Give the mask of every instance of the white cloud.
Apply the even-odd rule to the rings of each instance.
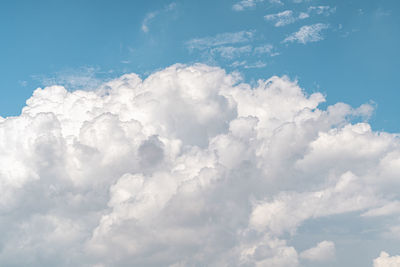
[[[267,66],[267,63],[261,61],[257,61],[252,63],[249,63],[245,60],[241,61],[234,61],[231,65],[230,63],[230,67],[238,68],[239,67],[243,67],[245,69],[259,68],[263,68]]]
[[[348,172],[343,174],[339,177],[335,177],[336,183],[331,187],[318,191],[313,191],[305,193],[281,193],[275,197],[273,201],[261,201],[255,204],[250,219],[250,226],[258,231],[262,231],[266,230],[275,234],[280,235],[286,232],[294,234],[297,229],[306,219],[323,217],[336,214],[362,210],[378,204],[379,202],[372,192],[368,191],[360,193],[363,187],[359,178],[352,173]],[[332,207],[329,211],[324,207]]]
[[[260,61],[256,61],[258,62],[255,62],[251,64],[247,64],[243,67],[246,69],[259,68],[263,68],[267,66],[267,63]]]
[[[279,27],[287,25],[295,22],[298,20],[304,19],[309,17],[309,15],[308,14],[303,12],[298,15],[299,16],[294,16],[294,14],[292,10],[286,10],[279,13],[273,14],[271,14],[264,16],[265,19],[273,22],[275,27]]]
[[[150,21],[154,18],[155,18],[158,13],[156,10],[155,12],[153,12],[147,13],[142,23],[142,24],[141,28],[143,32],[147,33],[149,30],[149,29],[148,25]]]
[[[185,43],[186,47],[191,51],[195,51],[200,52],[203,57],[208,59],[212,58],[213,59],[220,57],[225,60],[230,61],[236,60],[229,65],[236,67],[245,66],[249,68],[258,67],[264,67],[266,63],[260,63],[260,62],[249,65],[243,64],[237,64],[240,62],[245,62],[244,57],[247,56],[255,55],[259,56],[263,54],[266,54],[272,57],[279,55],[274,46],[270,44],[266,44],[254,47],[250,44],[254,38],[254,31],[239,31],[241,32],[225,33],[218,34],[214,36],[201,38],[197,38],[190,40]],[[238,58],[242,58],[242,60],[237,60]]]
[[[323,15],[328,16],[336,11],[336,8],[328,6],[312,6],[308,8],[306,12],[297,12],[297,15],[294,11],[290,10],[286,10],[278,13],[265,15],[264,18],[268,21],[269,21],[273,22],[275,27],[280,27],[288,25],[300,20],[306,19],[315,14],[316,15]]]
[[[383,207],[376,208],[369,210],[362,215],[368,217],[384,216],[396,214],[399,214],[400,212],[400,202],[396,201],[392,202],[390,202],[382,206]]]
[[[233,10],[238,11],[243,11],[244,9],[254,7],[256,5],[256,1],[254,0],[243,0],[237,3],[232,6]]]
[[[260,46],[255,48],[254,51],[255,53],[264,54],[262,53],[267,53],[267,54],[271,53],[274,47],[270,44],[265,44],[267,45]]]
[[[280,27],[288,25],[300,20],[306,19],[313,15],[323,15],[328,16],[332,14],[336,11],[336,7],[324,6],[312,6],[308,8],[306,12],[295,12],[291,10],[286,10],[278,13],[265,15],[264,19],[273,23],[275,27]]]
[[[67,91],[62,85],[36,89],[19,116],[0,119],[0,192],[1,232],[0,266],[245,266],[298,266],[303,259],[328,259],[334,250],[331,243],[324,241],[306,252],[299,253],[286,239],[295,237],[299,228],[304,222],[324,217],[327,221],[336,215],[346,216],[348,212],[365,213],[399,200],[398,186],[400,149],[398,135],[382,132],[374,132],[366,122],[351,124],[353,116],[366,116],[371,108],[356,108],[340,103],[321,109],[317,107],[326,99],[319,93],[307,95],[296,82],[284,76],[261,80],[253,85],[242,83],[239,73],[228,74],[220,68],[198,64],[191,66],[175,65],[154,73],[143,80],[135,74],[128,74],[99,86],[96,90]],[[359,216],[358,220],[369,220],[368,216]],[[396,227],[396,220],[387,227]],[[342,229],[347,225],[337,224]]]
[[[142,22],[141,30],[146,33],[149,32],[149,25],[152,20],[161,13],[163,13],[171,11],[175,9],[176,7],[176,3],[173,2],[171,3],[163,8],[163,9],[147,13],[144,18]]]
[[[33,75],[32,78],[40,82],[43,86],[61,85],[67,87],[72,90],[92,90],[96,89],[107,80],[103,77],[113,72],[112,70],[106,72],[102,71],[98,68],[92,67],[83,67],[76,70],[67,69],[67,70],[57,72],[52,75],[47,76]]]
[[[254,8],[257,4],[258,3],[264,2],[264,0],[241,0],[233,5],[232,8],[233,10],[238,11],[243,11],[250,8]],[[280,0],[269,0],[267,1],[271,4],[274,4],[283,5],[283,2]]]
[[[246,65],[247,61],[245,60],[241,61],[234,61],[234,62],[230,64],[230,66],[235,68],[238,67]]]
[[[324,39],[321,32],[324,30],[329,28],[328,24],[318,23],[317,24],[302,26],[297,32],[293,33],[283,40],[284,43],[289,42],[296,42],[304,44],[311,42],[315,42],[320,41]]]
[[[323,15],[328,16],[336,12],[336,7],[324,6],[310,6],[308,9],[308,13],[311,14]]]
[[[192,52],[197,50],[203,57],[209,60],[214,59],[220,57],[225,60],[232,60],[249,55],[253,52],[253,48],[251,44],[248,44],[254,39],[254,31],[239,31],[241,32],[225,33],[218,34],[214,36],[201,38],[197,38],[190,40],[185,43],[186,47]]]
[[[257,68],[263,68],[267,66],[267,63],[261,61],[257,61],[252,63],[249,63],[245,60],[241,61],[235,61],[229,66],[232,67],[236,68],[238,67],[242,67],[246,69]]]
[[[267,54],[271,56],[271,57],[279,55],[278,51],[277,53],[274,46],[270,44],[266,44],[264,45],[255,47],[254,49],[254,53],[257,54]]]
[[[239,56],[243,54],[249,54],[252,50],[252,46],[248,45],[239,47],[227,46],[222,46],[211,49],[211,53],[214,54],[218,54],[222,57],[229,59],[232,59]]]
[[[373,264],[374,267],[395,267],[400,266],[400,256],[391,256],[387,253],[383,251],[380,254],[380,256],[378,258],[374,259]]]
[[[335,245],[333,242],[329,241],[323,241],[319,243],[318,243],[315,247],[308,249],[300,253],[300,258],[311,261],[323,261],[332,260],[335,256]]]
[[[211,37],[197,38],[190,40],[186,42],[186,46],[190,49],[197,49],[202,50],[218,46],[223,46],[229,44],[245,43],[251,41],[254,35],[254,31],[238,31],[240,32],[226,33],[222,33]]]

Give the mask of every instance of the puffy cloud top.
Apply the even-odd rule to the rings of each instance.
[[[286,77],[273,77],[254,86],[241,82],[239,74],[228,74],[220,68],[198,64],[191,66],[175,65],[155,73],[143,80],[137,74],[128,74],[107,83],[93,91],[67,91],[64,87],[56,86],[36,89],[19,116],[0,119],[0,210],[1,214],[0,265],[5,266],[257,266],[298,266],[303,259],[318,260],[334,257],[334,243],[325,241],[300,254],[287,240],[306,220],[354,211],[376,216],[398,210],[390,207],[397,207],[399,175],[400,150],[398,135],[372,131],[367,123],[351,124],[351,117],[370,115],[371,108],[365,105],[356,109],[340,102],[323,110],[317,107],[325,98],[319,93],[308,95],[293,81]]]
[[[374,260],[374,267],[395,267],[400,266],[400,256],[391,256],[387,253],[383,251],[380,254],[380,256]]]
[[[335,254],[335,246],[333,242],[329,241],[323,241],[319,243],[315,247],[311,248],[300,253],[300,257],[311,261],[325,261],[334,258]]]

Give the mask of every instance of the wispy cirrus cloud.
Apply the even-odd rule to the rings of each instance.
[[[247,45],[238,47],[228,46],[224,46],[213,48],[211,51],[212,54],[218,54],[222,57],[229,59],[232,59],[243,54],[249,54],[252,50],[252,46],[250,45]]]
[[[232,6],[233,10],[238,11],[242,11],[246,9],[246,8],[250,8],[255,6],[256,5],[256,1],[254,0],[243,0],[237,3]]]
[[[173,2],[166,6],[162,9],[147,13],[145,16],[145,17],[142,22],[141,29],[142,31],[146,33],[149,32],[149,25],[153,19],[157,16],[162,13],[168,12],[174,10],[176,7],[177,6],[175,2]]]
[[[313,14],[322,15],[328,16],[336,12],[336,7],[324,6],[310,6],[307,11],[309,14]]]
[[[291,34],[283,40],[283,43],[294,42],[296,42],[304,44],[311,42],[315,42],[323,40],[324,38],[322,34],[322,31],[329,28],[329,24],[318,23],[317,24],[309,25],[302,26],[298,31]]]
[[[275,14],[271,14],[264,16],[265,19],[274,23],[274,26],[279,27],[287,25],[295,22],[298,20],[304,19],[309,17],[309,13],[302,12],[298,15],[294,15],[294,12],[291,10],[286,10]]]
[[[265,62],[259,61],[254,62],[250,63],[245,60],[241,61],[236,61],[231,64],[230,63],[230,67],[236,68],[241,67],[245,69],[249,69],[262,68],[266,67],[267,65]]]
[[[274,45],[270,44],[263,44],[265,45],[257,46],[253,49],[253,53],[257,55],[263,55],[265,54],[271,56],[271,57],[278,56],[280,53],[276,51],[276,47]]]
[[[148,25],[150,21],[154,18],[155,18],[158,13],[156,10],[155,12],[153,12],[147,13],[142,23],[142,24],[141,28],[143,32],[147,33],[149,31],[149,27]]]
[[[243,11],[247,9],[254,8],[259,3],[264,2],[264,0],[241,0],[233,5],[232,8],[235,11]],[[280,0],[268,0],[269,3],[272,4],[284,5],[284,3]]]
[[[252,69],[259,68],[263,68],[267,66],[267,63],[263,62],[259,60],[260,61],[258,61],[251,63],[245,64],[244,67],[246,69]]]
[[[185,43],[186,47],[191,50],[197,49],[199,50],[203,50],[214,47],[231,44],[234,44],[250,42],[254,36],[254,31],[238,31],[240,32],[235,32],[223,33],[212,36],[200,38],[195,38],[190,40]]]
[[[259,59],[262,56],[274,56],[279,55],[272,44],[261,44],[254,46],[255,31],[238,31],[240,32],[223,33],[212,36],[191,39],[184,44],[190,52],[200,52],[204,59],[221,59],[225,61],[233,61],[228,65],[232,67],[257,68],[265,67],[267,64]],[[249,56],[256,57],[255,63],[247,63]]]
[[[306,11],[302,12],[296,12],[292,10],[286,10],[278,13],[265,15],[264,19],[273,23],[275,27],[280,27],[288,25],[300,20],[306,19],[314,15],[323,15],[328,16],[336,11],[336,7],[324,6],[310,6]]]
[[[115,71],[112,70],[104,71],[97,67],[86,66],[75,69],[67,69],[50,74],[46,75],[32,75],[32,79],[38,81],[42,86],[46,86],[61,85],[65,87],[69,90],[93,90],[99,87],[103,83],[108,80],[110,75]]]

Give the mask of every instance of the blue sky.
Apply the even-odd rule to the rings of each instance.
[[[355,106],[372,101],[378,107],[371,120],[374,129],[395,132],[400,131],[398,120],[400,107],[397,103],[400,90],[397,75],[400,65],[400,16],[400,2],[395,0],[353,1],[328,1],[318,0],[296,1],[227,1],[55,1],[3,1],[0,11],[0,32],[2,41],[0,45],[1,71],[0,89],[2,94],[0,105],[1,117],[17,115],[35,88],[55,83],[64,84],[70,90],[91,86],[124,73],[135,72],[144,77],[157,70],[176,63],[187,63],[202,62],[223,67],[229,71],[239,70],[249,82],[275,75],[287,75],[293,79],[298,79],[301,86],[308,92],[320,91],[327,95],[327,103],[345,102]],[[302,26],[320,25],[313,31],[317,39],[309,38],[302,41],[288,38],[292,34],[298,32]],[[190,49],[190,40],[202,39],[204,46]],[[242,40],[234,40],[235,33],[244,33]],[[217,44],[219,38],[225,38],[225,42]]]

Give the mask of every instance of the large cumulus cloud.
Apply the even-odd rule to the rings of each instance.
[[[143,80],[135,74],[129,74],[104,84],[98,90],[69,92],[64,87],[56,86],[36,89],[19,116],[0,119],[0,227],[0,264],[6,266],[268,266],[299,266],[305,262],[333,260],[337,246],[330,240],[321,240],[303,252],[289,242],[303,222],[319,218],[358,211],[361,219],[398,214],[400,159],[399,137],[395,134],[372,131],[367,122],[351,123],[356,118],[367,118],[373,110],[368,104],[354,109],[342,102],[319,110],[318,105],[326,100],[321,93],[306,95],[296,82],[286,77],[273,77],[254,86],[241,82],[240,74],[228,74],[220,68],[197,64],[192,66],[175,65],[155,73]],[[389,229],[397,229],[395,219]]]
[[[374,267],[395,267],[400,266],[400,256],[391,256],[387,253],[383,251],[382,251],[379,256],[378,258],[374,259]]]

